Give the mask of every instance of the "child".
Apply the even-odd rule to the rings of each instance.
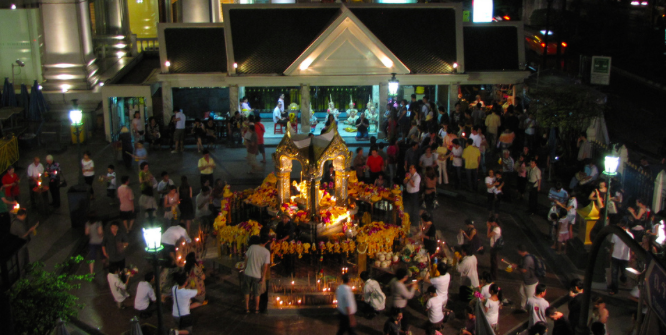
[[[559,235],[558,233],[557,248],[557,253],[560,254],[564,253],[566,250],[566,242],[570,239],[571,235],[571,226],[569,222],[569,217],[565,215],[559,220],[558,227]]]
[[[110,204],[114,204],[114,199],[116,199],[116,176],[115,169],[114,165],[109,165],[107,169],[106,182],[107,180],[107,195],[111,200],[110,199]]]
[[[499,334],[498,319],[499,321],[499,311],[501,308],[501,292],[499,286],[496,284],[492,284],[489,288],[489,292],[491,296],[484,303],[484,311],[487,319],[490,325],[493,329],[496,334]]]

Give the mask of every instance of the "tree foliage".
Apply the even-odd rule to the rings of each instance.
[[[540,86],[537,88],[530,88],[529,95],[532,99],[534,107],[529,109],[536,112],[536,119],[539,125],[544,128],[558,127],[564,132],[571,131],[577,131],[586,129],[593,118],[600,116],[603,111],[604,105],[599,102],[599,97],[597,93],[581,85],[569,84],[557,85]]]
[[[78,311],[83,308],[83,304],[78,303],[78,298],[71,291],[79,289],[81,281],[92,281],[92,275],[79,275],[64,273],[60,274],[61,270],[83,262],[83,256],[77,256],[57,265],[54,272],[44,271],[44,263],[38,262],[32,263],[27,267],[26,274],[13,285],[9,292],[10,301],[16,334],[46,334],[54,328],[57,320],[61,317],[65,322],[77,315]]]

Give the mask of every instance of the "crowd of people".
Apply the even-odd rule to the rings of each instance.
[[[502,106],[493,102],[488,109],[480,98],[470,104],[461,95],[452,114],[448,115],[425,97],[419,102],[413,95],[411,102],[403,101],[389,106],[386,121],[380,128],[387,136],[387,143],[369,137],[369,148],[358,147],[351,166],[359,179],[367,183],[388,188],[398,184],[403,188],[404,204],[413,226],[423,227],[418,237],[431,255],[437,254],[436,231],[432,214],[438,205],[437,186],[452,183],[456,189],[482,193],[486,196],[488,245],[483,244],[474,222],[469,220],[460,232],[454,268],[439,262],[436,274],[413,282],[405,269],[398,269],[390,283],[384,287],[367,272],[359,274],[364,286],[359,308],[346,275],[336,291],[340,333],[355,333],[356,313],[371,318],[381,313],[388,315],[383,334],[404,334],[418,322],[405,307],[422,289],[428,322],[422,326],[428,334],[436,334],[452,313],[447,307],[451,280],[458,280],[461,288],[456,298],[465,303],[480,300],[485,318],[496,332],[500,331],[499,310],[510,303],[497,283],[500,254],[505,246],[499,214],[500,204],[528,198],[527,211],[533,214],[539,213],[537,198],[542,186],[542,171],[549,163],[552,147],[547,137],[538,137],[534,115],[523,112],[520,103]],[[152,171],[146,146],[160,146],[161,133],[154,119],[143,125],[137,112],[129,130],[121,131],[123,158],[130,167],[135,160],[139,169],[138,176],[117,176],[114,165],[108,165],[104,174],[96,168],[90,152],[85,152],[80,163],[83,177],[94,200],[95,179],[104,184],[109,203],[119,209],[119,219],[104,225],[93,210],[84,228],[89,241],[88,256],[90,274],[96,274],[96,261],[102,261],[108,270],[107,279],[115,304],[126,309],[131,272],[126,270],[127,251],[137,218],[160,218],[167,223],[162,239],[166,260],[160,273],[146,273],[137,285],[133,307],[145,318],[154,311],[156,299],[172,299],[174,319],[182,333],[192,333],[191,309],[207,304],[203,272],[196,254],[188,253],[184,267],[176,266],[176,245],[192,241],[194,219],[203,230],[210,226],[220,209],[225,183],[214,177],[218,166],[205,145],[215,141],[212,119],[203,123],[197,119],[191,132],[197,139],[199,183],[199,193],[195,195],[189,176],[182,176],[177,185],[164,170],[157,177]],[[574,175],[567,190],[558,182],[547,192],[551,205],[547,218],[551,225],[549,241],[558,253],[565,253],[568,239],[572,238],[579,201],[594,201],[600,209],[608,205],[611,220],[642,243],[650,239],[653,215],[643,199],[637,199],[634,207],[630,206],[619,182],[611,190],[599,176],[599,169],[591,158],[589,141],[582,133],[577,142],[581,171]],[[569,313],[566,317],[545,300],[546,286],[540,281],[545,275],[544,261],[529,252],[525,245],[520,244],[515,248],[521,262],[510,265],[520,276],[518,311],[528,314],[530,333],[543,335],[548,317],[555,322],[554,334],[569,334],[578,322],[582,285],[580,281],[571,283]],[[257,313],[271,261],[267,245],[271,239],[263,228],[262,234],[250,238],[241,288],[245,298],[245,313]],[[249,173],[262,172],[266,157],[263,139],[265,128],[260,119],[236,112],[230,121],[232,145],[243,142],[246,148]],[[0,195],[0,227],[28,241],[37,225],[27,226],[25,209],[19,210],[13,220],[9,211],[20,200],[19,177],[11,166],[3,177]],[[48,154],[45,167],[36,156],[27,171],[31,205],[38,201],[35,187],[40,183],[48,183],[53,208],[60,207],[60,188],[65,184],[60,165]],[[612,238],[610,295],[617,294],[619,282],[626,282],[625,269],[632,256],[629,248],[616,236]],[[185,116],[181,109],[169,122],[175,153],[182,151],[185,132]],[[286,216],[281,216],[275,231],[276,242],[292,242],[299,235],[297,226]],[[609,315],[602,298],[596,298],[591,329],[604,330]],[[475,320],[480,317],[470,304],[465,307],[466,324],[460,333],[475,334]],[[294,258],[288,255],[281,260],[286,276],[295,273]],[[479,275],[478,262],[488,252],[491,269]],[[284,105],[278,105],[273,117],[276,123],[285,124]],[[136,209],[134,190],[129,186],[132,180],[138,180],[140,193]],[[152,284],[157,277],[163,284],[163,292],[154,292]],[[323,180],[334,180],[333,167]],[[358,129],[360,138],[368,137],[367,130]],[[329,119],[322,132],[335,123]],[[604,202],[609,191],[609,204]]]

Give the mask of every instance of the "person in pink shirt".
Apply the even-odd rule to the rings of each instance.
[[[134,195],[132,190],[129,186],[129,176],[123,176],[121,179],[122,184],[117,190],[117,194],[119,199],[120,205],[120,218],[123,222],[126,232],[128,232],[131,230],[134,223]]]

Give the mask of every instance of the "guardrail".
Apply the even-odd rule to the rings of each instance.
[[[16,137],[12,137],[11,139],[7,140],[2,140],[0,143],[0,171],[6,171],[8,167],[12,165],[18,161],[19,157],[18,142]]]

